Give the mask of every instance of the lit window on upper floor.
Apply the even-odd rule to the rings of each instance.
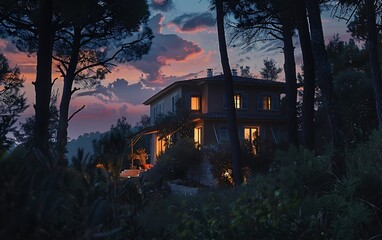
[[[191,99],[191,110],[196,111],[200,110],[200,104],[199,97],[197,96],[192,96]]]
[[[242,107],[242,99],[240,94],[234,94],[234,105],[236,109],[241,109]]]
[[[244,110],[242,109],[247,109],[248,101],[248,96],[246,93],[242,92],[236,92],[238,93],[234,93],[233,97],[234,103],[234,107],[235,109],[239,109]],[[226,109],[228,108],[226,95],[224,93],[223,100],[224,108]]]
[[[262,109],[265,110],[271,110],[271,97],[269,96],[263,96],[262,103]]]

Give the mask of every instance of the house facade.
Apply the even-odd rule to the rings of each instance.
[[[229,141],[226,115],[226,100],[224,90],[224,75],[220,75],[212,76],[211,70],[209,70],[207,77],[175,82],[150,98],[143,103],[150,106],[150,114],[151,124],[153,127],[159,116],[175,112],[179,101],[190,111],[191,115],[194,137],[194,142],[200,146],[205,146],[226,143]],[[280,106],[280,100],[283,96],[285,91],[285,83],[239,76],[233,71],[234,101],[237,119],[237,125],[240,139],[245,140],[249,140],[253,145],[253,150],[255,154],[259,151],[257,143],[261,142],[262,147],[266,147],[286,142],[287,136],[286,126],[287,122],[286,115]],[[159,138],[158,133],[153,130],[150,153],[150,159],[151,163],[155,163],[157,156],[165,150],[165,146],[164,141]]]

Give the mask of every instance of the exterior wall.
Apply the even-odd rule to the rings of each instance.
[[[155,124],[156,118],[161,114],[166,114],[173,111],[173,98],[175,99],[175,103],[177,102],[176,101],[182,98],[182,88],[178,87],[160,98],[152,104],[150,106],[150,122],[152,125]]]
[[[259,127],[260,131],[260,136],[263,142],[269,145],[273,145],[282,143],[287,141],[286,123],[266,122],[261,122],[253,120],[254,121],[250,121],[238,122],[238,133],[240,140],[244,140],[244,128],[253,127]],[[203,129],[204,133],[204,144],[208,145],[220,143],[228,143],[229,141],[228,129],[227,122],[222,120],[205,120]],[[222,132],[227,131],[224,133]]]
[[[187,86],[182,89],[182,102],[187,109],[190,109],[191,107],[191,97],[194,96],[198,96],[199,98],[199,108],[202,109],[206,103],[205,102],[203,99],[203,95],[201,90],[200,87],[194,86]]]
[[[216,84],[210,84],[207,86],[206,86],[208,93],[208,108],[209,112],[223,112],[224,110],[224,88],[223,84],[218,84],[214,83]]]
[[[242,97],[242,101],[246,102],[244,108],[236,109],[237,113],[240,114],[240,113],[253,114],[260,116],[280,116],[281,114],[279,105],[280,99],[280,95],[282,92],[279,88],[275,89],[271,87],[259,87],[255,86],[236,85],[234,88],[235,93],[239,93]],[[209,105],[203,109],[203,113],[212,112],[225,112],[225,101],[224,84],[209,84],[203,88],[208,89],[203,91]],[[262,96],[271,96],[273,103],[273,101],[277,102],[277,110],[265,110],[259,109],[259,106],[262,106]]]
[[[203,114],[209,112],[209,95],[210,95],[208,90],[210,89],[206,86],[203,86],[201,92],[201,99],[202,107],[201,109]]]
[[[205,146],[206,146],[218,143],[217,142],[217,135],[218,133],[216,127],[216,123],[209,121],[204,121],[204,140]]]
[[[271,145],[282,142],[286,142],[287,138],[285,113],[280,111],[279,100],[282,90],[279,86],[266,86],[268,87],[251,85],[242,83],[234,85],[234,92],[242,95],[242,101],[246,102],[241,109],[236,109],[237,114],[253,116],[252,119],[238,119],[238,131],[240,139],[244,139],[244,127],[256,126],[260,126],[260,136],[264,144]],[[217,113],[223,113],[226,111],[225,106],[224,84],[220,83],[205,81],[194,85],[188,84],[180,85],[172,90],[167,92],[153,102],[150,106],[151,125],[154,125],[156,118],[159,114],[166,114],[173,111],[173,98],[177,97],[186,108],[190,109],[191,105],[191,96],[199,96],[200,110],[191,112],[198,114]],[[225,119],[202,119],[194,123],[196,127],[202,127],[202,145],[205,146],[229,141],[227,123]],[[262,96],[271,96],[273,101],[277,101],[277,108],[269,110],[262,110]],[[156,135],[153,134],[151,143],[150,156],[151,163],[155,163],[156,159],[155,153],[157,144]],[[227,132],[222,135],[222,130],[224,133],[224,126]]]

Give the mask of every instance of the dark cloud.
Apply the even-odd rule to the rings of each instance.
[[[161,34],[161,21],[163,16],[162,14],[158,14],[153,17],[149,20],[149,25],[153,32],[155,36],[153,40],[151,48],[148,54],[143,56],[141,60],[134,62],[130,63],[131,65],[145,73],[145,78],[141,80],[145,85],[149,87],[158,86],[163,86],[166,82],[166,76],[162,73],[161,68],[168,65],[169,60],[181,61],[185,60],[190,56],[194,54],[198,53],[202,51],[200,47],[196,44],[192,42],[186,40],[182,38],[175,34]]]
[[[216,20],[211,13],[207,12],[205,13],[187,13],[179,16],[173,19],[170,23],[174,24],[175,25],[183,32],[191,32],[205,30],[206,28],[215,26],[216,22]]]
[[[155,90],[144,88],[143,84],[140,82],[133,84],[129,84],[128,80],[122,79],[116,79],[114,82],[110,83],[107,87],[103,86],[98,86],[95,90],[78,93],[76,96],[80,97],[81,96],[94,96],[99,99],[105,103],[115,102],[128,103],[135,105],[141,104],[147,99],[156,93],[159,90]]]
[[[132,84],[128,84],[130,83],[124,79],[116,79],[115,81],[109,84],[108,89],[116,98],[119,102],[127,102],[132,104],[135,105],[141,104],[150,97],[155,94],[158,90],[154,90],[146,88],[144,88],[143,84],[140,82]]]
[[[173,9],[174,8],[174,4],[172,0],[151,0],[151,2],[150,7],[154,10],[159,11],[166,12]]]

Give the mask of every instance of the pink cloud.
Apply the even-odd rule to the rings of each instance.
[[[186,61],[190,57],[192,58],[194,55],[202,52],[202,50],[197,43],[186,40],[175,34],[161,34],[161,23],[163,19],[163,14],[157,14],[150,19],[149,24],[155,36],[150,50],[148,54],[143,56],[141,60],[130,64],[144,73],[144,76],[141,80],[145,86],[151,87],[158,86],[163,86],[166,82],[166,77],[162,71],[162,67],[167,66],[169,61]]]

